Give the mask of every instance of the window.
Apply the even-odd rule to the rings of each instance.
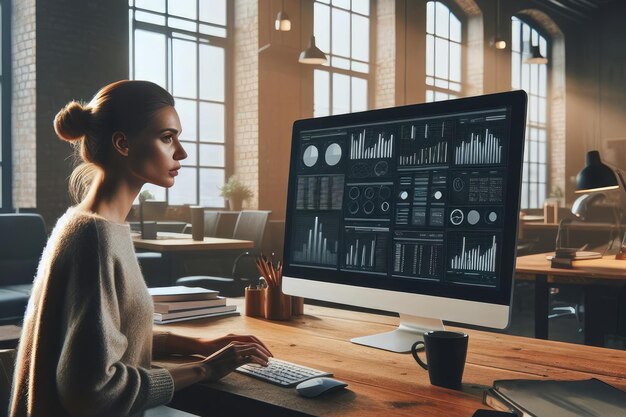
[[[512,17],[512,89],[523,89],[529,94],[524,158],[521,208],[541,208],[546,197],[548,169],[548,108],[547,101],[548,93],[547,64],[531,64],[523,62],[531,55],[531,46],[539,46],[542,56],[548,57],[548,41],[528,24],[516,17]]]
[[[224,207],[224,200],[219,195],[219,187],[224,183],[226,154],[227,118],[226,80],[228,56],[227,0],[129,0],[130,33],[130,78],[149,80],[161,85],[173,94],[183,129],[181,141],[189,157],[184,160],[175,185],[168,190],[148,184],[143,188],[150,191],[157,200],[164,200],[173,205],[190,204],[211,207]]]
[[[314,70],[314,117],[368,110],[368,90],[370,67],[370,0],[315,0],[314,5],[314,32],[317,47],[324,51],[330,59],[326,65],[327,69],[318,68]]]
[[[11,51],[10,32],[10,11],[8,5],[8,1],[2,0],[0,3],[0,43],[1,47],[0,82],[0,185],[0,211],[12,211],[11,156],[11,99],[10,56]]]
[[[426,6],[426,101],[430,102],[456,98],[462,95],[462,23],[450,10],[446,5],[438,1],[429,1]]]

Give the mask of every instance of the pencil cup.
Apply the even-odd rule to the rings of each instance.
[[[265,292],[263,289],[251,288],[245,288],[245,315],[253,317],[263,317],[265,313],[264,308]]]
[[[265,318],[272,320],[291,320],[292,305],[291,296],[283,294],[281,288],[275,287],[267,287],[265,290]]]
[[[192,229],[192,236],[193,240],[200,241],[204,241],[204,207],[198,206],[191,206],[190,209]]]
[[[303,315],[304,313],[304,298],[302,297],[291,296],[292,304],[292,316],[296,316]]]

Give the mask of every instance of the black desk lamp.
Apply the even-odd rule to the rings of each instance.
[[[622,188],[626,193],[626,184],[624,180],[622,171],[618,168],[609,166],[601,161],[598,150],[588,151],[586,158],[586,165],[578,174],[576,178],[576,193],[593,193],[608,190]],[[622,238],[619,252],[616,255],[616,259],[626,259],[626,251],[624,238]],[[620,220],[618,217],[617,221],[618,231],[621,232]]]

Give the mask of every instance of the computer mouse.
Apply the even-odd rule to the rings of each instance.
[[[295,387],[298,394],[304,397],[311,398],[327,393],[336,391],[347,386],[348,384],[339,380],[327,377],[317,377],[302,382]]]

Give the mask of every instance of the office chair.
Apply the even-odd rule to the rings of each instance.
[[[38,264],[47,240],[47,233],[44,218],[40,214],[24,213],[14,213],[10,214],[0,214],[0,323],[16,323],[22,320],[31,291]]]
[[[239,216],[232,237],[235,239],[250,240],[254,241],[254,248],[248,250],[236,252],[231,252],[231,254],[236,255],[232,261],[232,267],[229,276],[218,276],[198,275],[179,278],[176,282],[177,285],[182,285],[192,287],[199,287],[211,289],[219,291],[222,295],[231,297],[243,295],[245,287],[260,275],[256,269],[255,258],[260,255],[260,251],[268,220],[270,211],[242,211]],[[246,261],[248,265],[244,264]]]

